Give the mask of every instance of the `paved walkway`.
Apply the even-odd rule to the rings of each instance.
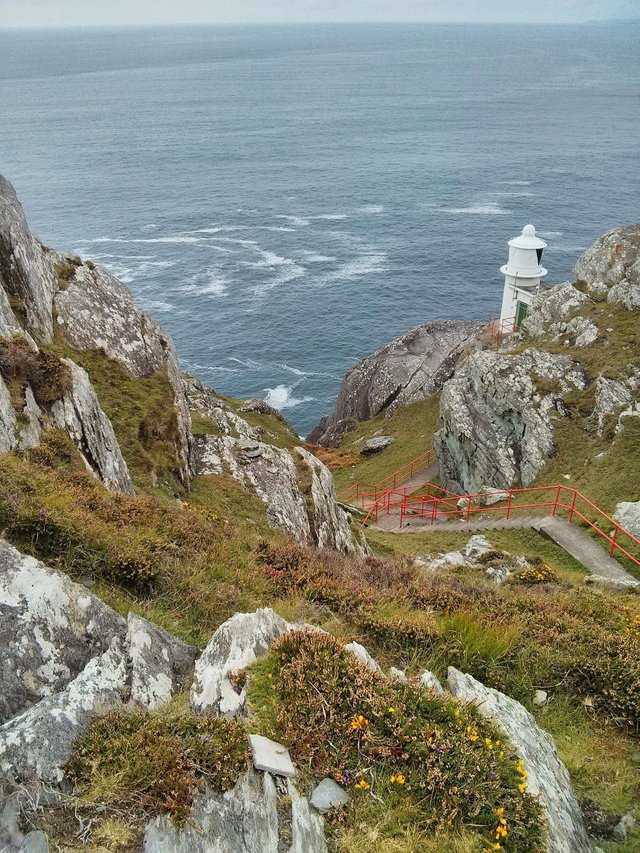
[[[492,530],[525,529],[532,529],[555,542],[589,571],[594,580],[622,587],[640,589],[640,582],[631,575],[615,560],[608,555],[607,551],[582,528],[557,517],[549,516],[515,516],[509,519],[481,519],[471,522],[463,521],[441,522],[431,525],[428,518],[411,518],[402,528],[398,527],[398,513],[380,516],[376,529],[398,534],[423,533],[448,531],[470,533]]]

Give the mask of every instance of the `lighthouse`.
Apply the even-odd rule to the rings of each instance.
[[[540,279],[547,274],[547,270],[541,266],[543,252],[547,245],[545,241],[537,237],[535,227],[530,223],[523,228],[521,234],[508,241],[509,253],[508,262],[499,269],[505,277],[505,281],[500,319],[503,323],[512,324],[517,329],[527,314],[528,308],[541,285]]]

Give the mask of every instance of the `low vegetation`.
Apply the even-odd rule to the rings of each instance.
[[[0,375],[9,389],[14,407],[20,413],[26,403],[25,392],[28,385],[31,389],[36,402],[40,407],[47,407],[64,396],[71,388],[72,380],[69,367],[56,356],[45,351],[34,351],[25,338],[20,335],[11,339],[0,339]]]
[[[498,730],[482,719],[473,707],[461,706],[408,683],[391,682],[354,658],[336,639],[327,634],[299,631],[283,636],[267,658],[253,666],[249,680],[249,696],[254,717],[249,724],[288,744],[299,767],[316,781],[329,775],[351,791],[353,815],[339,815],[332,824],[337,849],[341,849],[340,837],[343,825],[361,825],[365,816],[370,827],[385,819],[383,838],[402,839],[408,831],[418,837],[437,836],[464,829],[477,833],[491,849],[510,851],[542,851],[543,824],[540,806],[526,791],[526,768]]]

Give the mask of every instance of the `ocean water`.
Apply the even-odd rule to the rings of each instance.
[[[15,184],[32,227],[45,243],[90,257],[129,283],[137,301],[172,332],[185,367],[221,393],[262,396],[281,409],[303,435],[331,408],[342,376],[356,361],[414,325],[434,318],[482,318],[499,311],[507,240],[531,219],[550,244],[545,258],[551,282],[566,280],[580,252],[610,226],[640,220],[640,25],[587,26],[367,25],[173,28],[78,31],[0,31],[0,170]]]

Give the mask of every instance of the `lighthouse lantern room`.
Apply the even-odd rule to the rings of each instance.
[[[499,269],[505,277],[505,281],[500,321],[512,323],[516,329],[525,317],[535,294],[540,290],[541,284],[540,279],[547,274],[547,270],[541,266],[543,252],[547,245],[545,241],[536,236],[536,229],[531,223],[523,227],[522,234],[508,241],[509,251],[508,262]]]

